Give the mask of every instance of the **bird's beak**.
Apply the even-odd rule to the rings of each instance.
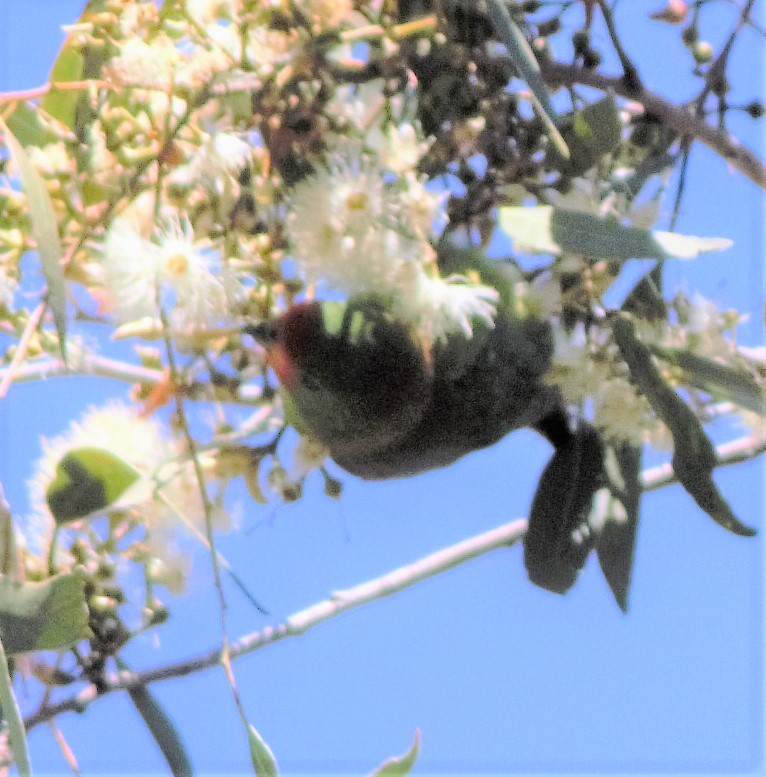
[[[258,343],[266,347],[270,346],[276,343],[278,335],[277,326],[275,322],[266,321],[255,324],[248,324],[242,329],[243,333],[248,334]]]

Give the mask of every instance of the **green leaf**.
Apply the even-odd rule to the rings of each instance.
[[[684,382],[709,394],[718,401],[728,401],[762,415],[766,415],[766,397],[763,389],[750,374],[718,363],[712,360],[689,352],[685,350],[651,345],[650,349],[652,353],[682,370]]]
[[[58,90],[54,88],[42,99],[41,108],[51,116],[64,124],[72,130],[75,125],[75,118],[78,104],[83,97],[82,93],[74,90]],[[51,84],[79,81],[83,79],[84,64],[85,60],[80,50],[67,40],[61,50],[49,75],[48,79]]]
[[[97,448],[79,448],[67,452],[57,464],[55,478],[46,491],[46,501],[58,524],[81,519],[102,510],[113,504],[134,484],[139,480],[140,474],[127,462],[108,451]]]
[[[13,111],[7,119],[7,126],[20,143],[25,147],[32,146],[41,147],[52,138],[41,122],[39,112],[30,107],[28,103],[23,101],[17,103]]]
[[[693,259],[701,253],[726,250],[733,242],[724,238],[704,238],[624,226],[613,218],[548,206],[529,207],[504,207],[499,210],[499,223],[502,230],[513,239],[518,250],[557,255],[565,252],[585,255],[594,259],[606,258],[624,261],[631,259]]]
[[[19,169],[22,187],[26,195],[31,225],[48,290],[48,301],[58,334],[62,356],[66,360],[66,303],[64,271],[60,263],[63,253],[53,206],[44,182],[32,164],[22,145],[0,117],[0,130],[4,130],[6,144]]]
[[[649,348],[636,338],[633,323],[627,315],[621,315],[613,321],[613,334],[622,356],[629,368],[632,379],[649,401],[657,415],[669,428],[674,440],[673,469],[680,483],[706,513],[724,528],[740,536],[752,536],[756,534],[756,530],[740,522],[712,480],[712,475],[717,463],[715,449],[705,433],[701,423],[694,413],[674,390],[666,384],[653,361]]]
[[[522,78],[530,88],[532,101],[543,123],[546,132],[560,156],[565,159],[569,159],[569,151],[567,145],[558,128],[559,120],[551,101],[549,93],[542,77],[539,64],[528,42],[509,12],[506,4],[500,0],[487,0],[488,11],[493,24],[513,63]]]
[[[561,133],[569,149],[569,159],[564,158],[554,146],[548,153],[548,162],[561,173],[570,177],[580,176],[593,167],[601,158],[615,149],[621,141],[621,126],[618,107],[613,96],[609,95],[601,100],[587,106],[582,110],[565,118]]]
[[[163,755],[169,767],[173,777],[191,777],[193,770],[186,749],[174,724],[171,719],[147,688],[143,686],[138,686],[128,689],[128,693],[134,705],[144,721]]]
[[[66,647],[90,636],[85,595],[85,575],[82,571],[76,570],[71,573],[57,575],[40,582],[14,582],[0,575],[0,634],[7,652],[11,654],[40,650],[50,650]]]
[[[603,525],[600,529],[596,553],[601,568],[617,603],[625,613],[628,608],[628,598],[632,574],[636,535],[638,526],[641,491],[640,479],[641,449],[625,443],[617,447],[608,447],[605,458],[605,469],[610,487],[603,517]]]
[[[252,764],[256,777],[277,777],[278,773],[277,763],[273,753],[265,741],[255,727],[251,724],[246,722],[246,727]]]
[[[419,754],[420,742],[420,732],[416,728],[412,744],[406,753],[400,756],[392,757],[388,759],[369,775],[369,777],[404,777],[410,773]]]
[[[32,773],[27,744],[25,728],[18,704],[13,690],[7,658],[2,639],[0,637],[0,711],[3,720],[7,723],[10,747],[19,772],[19,777],[31,777]]]

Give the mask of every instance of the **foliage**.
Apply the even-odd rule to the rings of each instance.
[[[553,346],[544,386],[578,422],[572,438],[558,441],[531,508],[526,560],[533,582],[563,593],[593,549],[619,605],[626,610],[639,514],[641,449],[674,447],[674,474],[699,505],[727,530],[749,535],[711,479],[720,461],[703,425],[717,414],[739,415],[754,431],[753,452],[763,448],[764,360],[759,350],[743,348],[734,335],[740,315],[663,286],[663,263],[730,248],[725,238],[687,236],[655,228],[670,172],[686,166],[692,142],[703,141],[752,180],[766,187],[764,165],[727,133],[727,60],[740,32],[751,24],[752,0],[735,12],[732,35],[718,53],[698,37],[706,2],[670,2],[655,23],[676,25],[701,88],[690,110],[664,101],[646,87],[615,33],[616,12],[608,2],[443,2],[316,0],[265,3],[244,0],[90,0],[53,64],[48,84],[35,95],[0,95],[4,174],[0,182],[0,398],[18,381],[69,373],[117,378],[133,386],[125,402],[91,409],[45,449],[31,479],[32,516],[22,520],[5,509],[0,544],[0,634],[7,653],[35,655],[43,701],[26,723],[36,725],[64,711],[47,700],[60,668],[98,695],[126,689],[177,774],[192,769],[172,723],[147,688],[119,663],[121,650],[139,633],[161,627],[189,572],[177,535],[191,535],[211,549],[223,611],[222,572],[236,576],[215,550],[215,532],[228,529],[226,485],[241,477],[256,503],[298,501],[306,478],[323,478],[327,495],[338,498],[343,485],[324,468],[332,445],[301,424],[293,396],[275,392],[271,381],[288,370],[244,332],[264,334],[297,300],[378,298],[427,364],[446,364],[457,342],[461,365],[490,358],[483,338],[499,321],[543,321]],[[242,713],[256,774],[276,774],[275,756]],[[606,76],[590,37],[595,24],[605,24],[622,74]],[[609,295],[637,258],[656,260],[615,302]],[[407,755],[387,762],[375,774],[406,774],[418,756],[419,734]],[[133,343],[133,359],[111,358],[110,339],[91,330]],[[282,432],[290,422],[303,434],[295,452],[286,448]],[[486,251],[495,237],[513,254],[489,262]],[[339,611],[322,602],[310,625]],[[46,290],[25,257],[38,255]],[[211,434],[200,431],[212,405],[216,421]],[[340,320],[326,326],[331,337],[345,337]],[[755,100],[743,108],[756,119],[764,112]],[[243,406],[254,410],[248,422],[235,423]],[[711,104],[718,113],[718,127],[706,123]],[[139,572],[141,593],[125,582]]]

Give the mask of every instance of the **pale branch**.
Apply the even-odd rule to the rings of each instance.
[[[493,550],[515,544],[523,538],[526,528],[526,520],[519,519],[436,552],[412,563],[354,587],[334,592],[328,598],[290,616],[281,623],[243,637],[231,644],[228,651],[231,659],[235,659],[288,637],[297,636],[345,612],[399,592],[429,578],[440,574]],[[99,692],[91,684],[76,695],[57,703],[44,706],[24,720],[28,730],[66,711],[81,711],[99,696],[115,691],[144,686],[156,681],[185,676],[220,664],[221,650],[215,650],[201,656],[144,672],[117,672],[106,677]]]
[[[753,436],[749,436],[716,446],[717,466],[728,466],[749,461],[766,452],[766,438]],[[640,480],[643,491],[651,491],[663,488],[674,483],[677,479],[670,462],[662,465],[645,470],[642,474]]]
[[[65,377],[101,377],[134,384],[142,384],[148,386],[157,386],[166,381],[167,377],[164,371],[132,364],[94,354],[82,352],[75,356],[70,356],[68,366],[61,359],[51,357],[33,361],[14,367],[0,367],[0,382],[7,379],[13,383],[21,383]],[[187,398],[192,400],[199,399],[207,401],[219,400],[248,406],[259,405],[263,402],[262,388],[255,386],[240,386],[234,395],[228,389],[203,383],[194,383],[190,388]]]
[[[523,540],[526,529],[526,519],[518,519],[429,555],[410,564],[353,587],[335,592],[328,597],[288,617],[281,623],[244,636],[229,645],[230,659],[239,658],[288,637],[297,636],[343,613],[399,592],[497,549],[510,546]],[[145,671],[120,671],[106,676],[99,691],[94,685],[89,685],[77,694],[53,704],[44,705],[25,719],[27,731],[68,711],[82,712],[99,697],[114,692],[147,685],[154,682],[181,677],[220,665],[222,651],[214,650],[193,658]],[[718,446],[716,450],[719,466],[741,463],[766,452],[766,438],[749,436]],[[645,470],[641,477],[642,491],[653,491],[671,484],[677,479],[668,465]]]
[[[681,136],[695,139],[706,145],[760,187],[766,190],[766,164],[751,150],[730,133],[708,123],[702,118],[696,116],[692,108],[676,105],[643,87],[636,90],[620,76],[610,76],[578,66],[549,61],[540,61],[544,80],[551,86],[572,86],[578,84],[604,91],[610,91],[642,105],[646,113],[661,121],[664,126]]]

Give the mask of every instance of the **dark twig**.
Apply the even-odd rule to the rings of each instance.
[[[545,61],[540,63],[544,78],[549,85],[567,87],[573,84],[579,84],[603,91],[610,91],[641,104],[647,113],[658,120],[668,129],[683,137],[689,137],[705,144],[761,188],[766,190],[766,165],[756,154],[728,132],[722,131],[695,115],[693,110],[683,106],[677,106],[643,87],[638,93],[631,92],[626,86],[622,77],[605,75],[577,66]]]

